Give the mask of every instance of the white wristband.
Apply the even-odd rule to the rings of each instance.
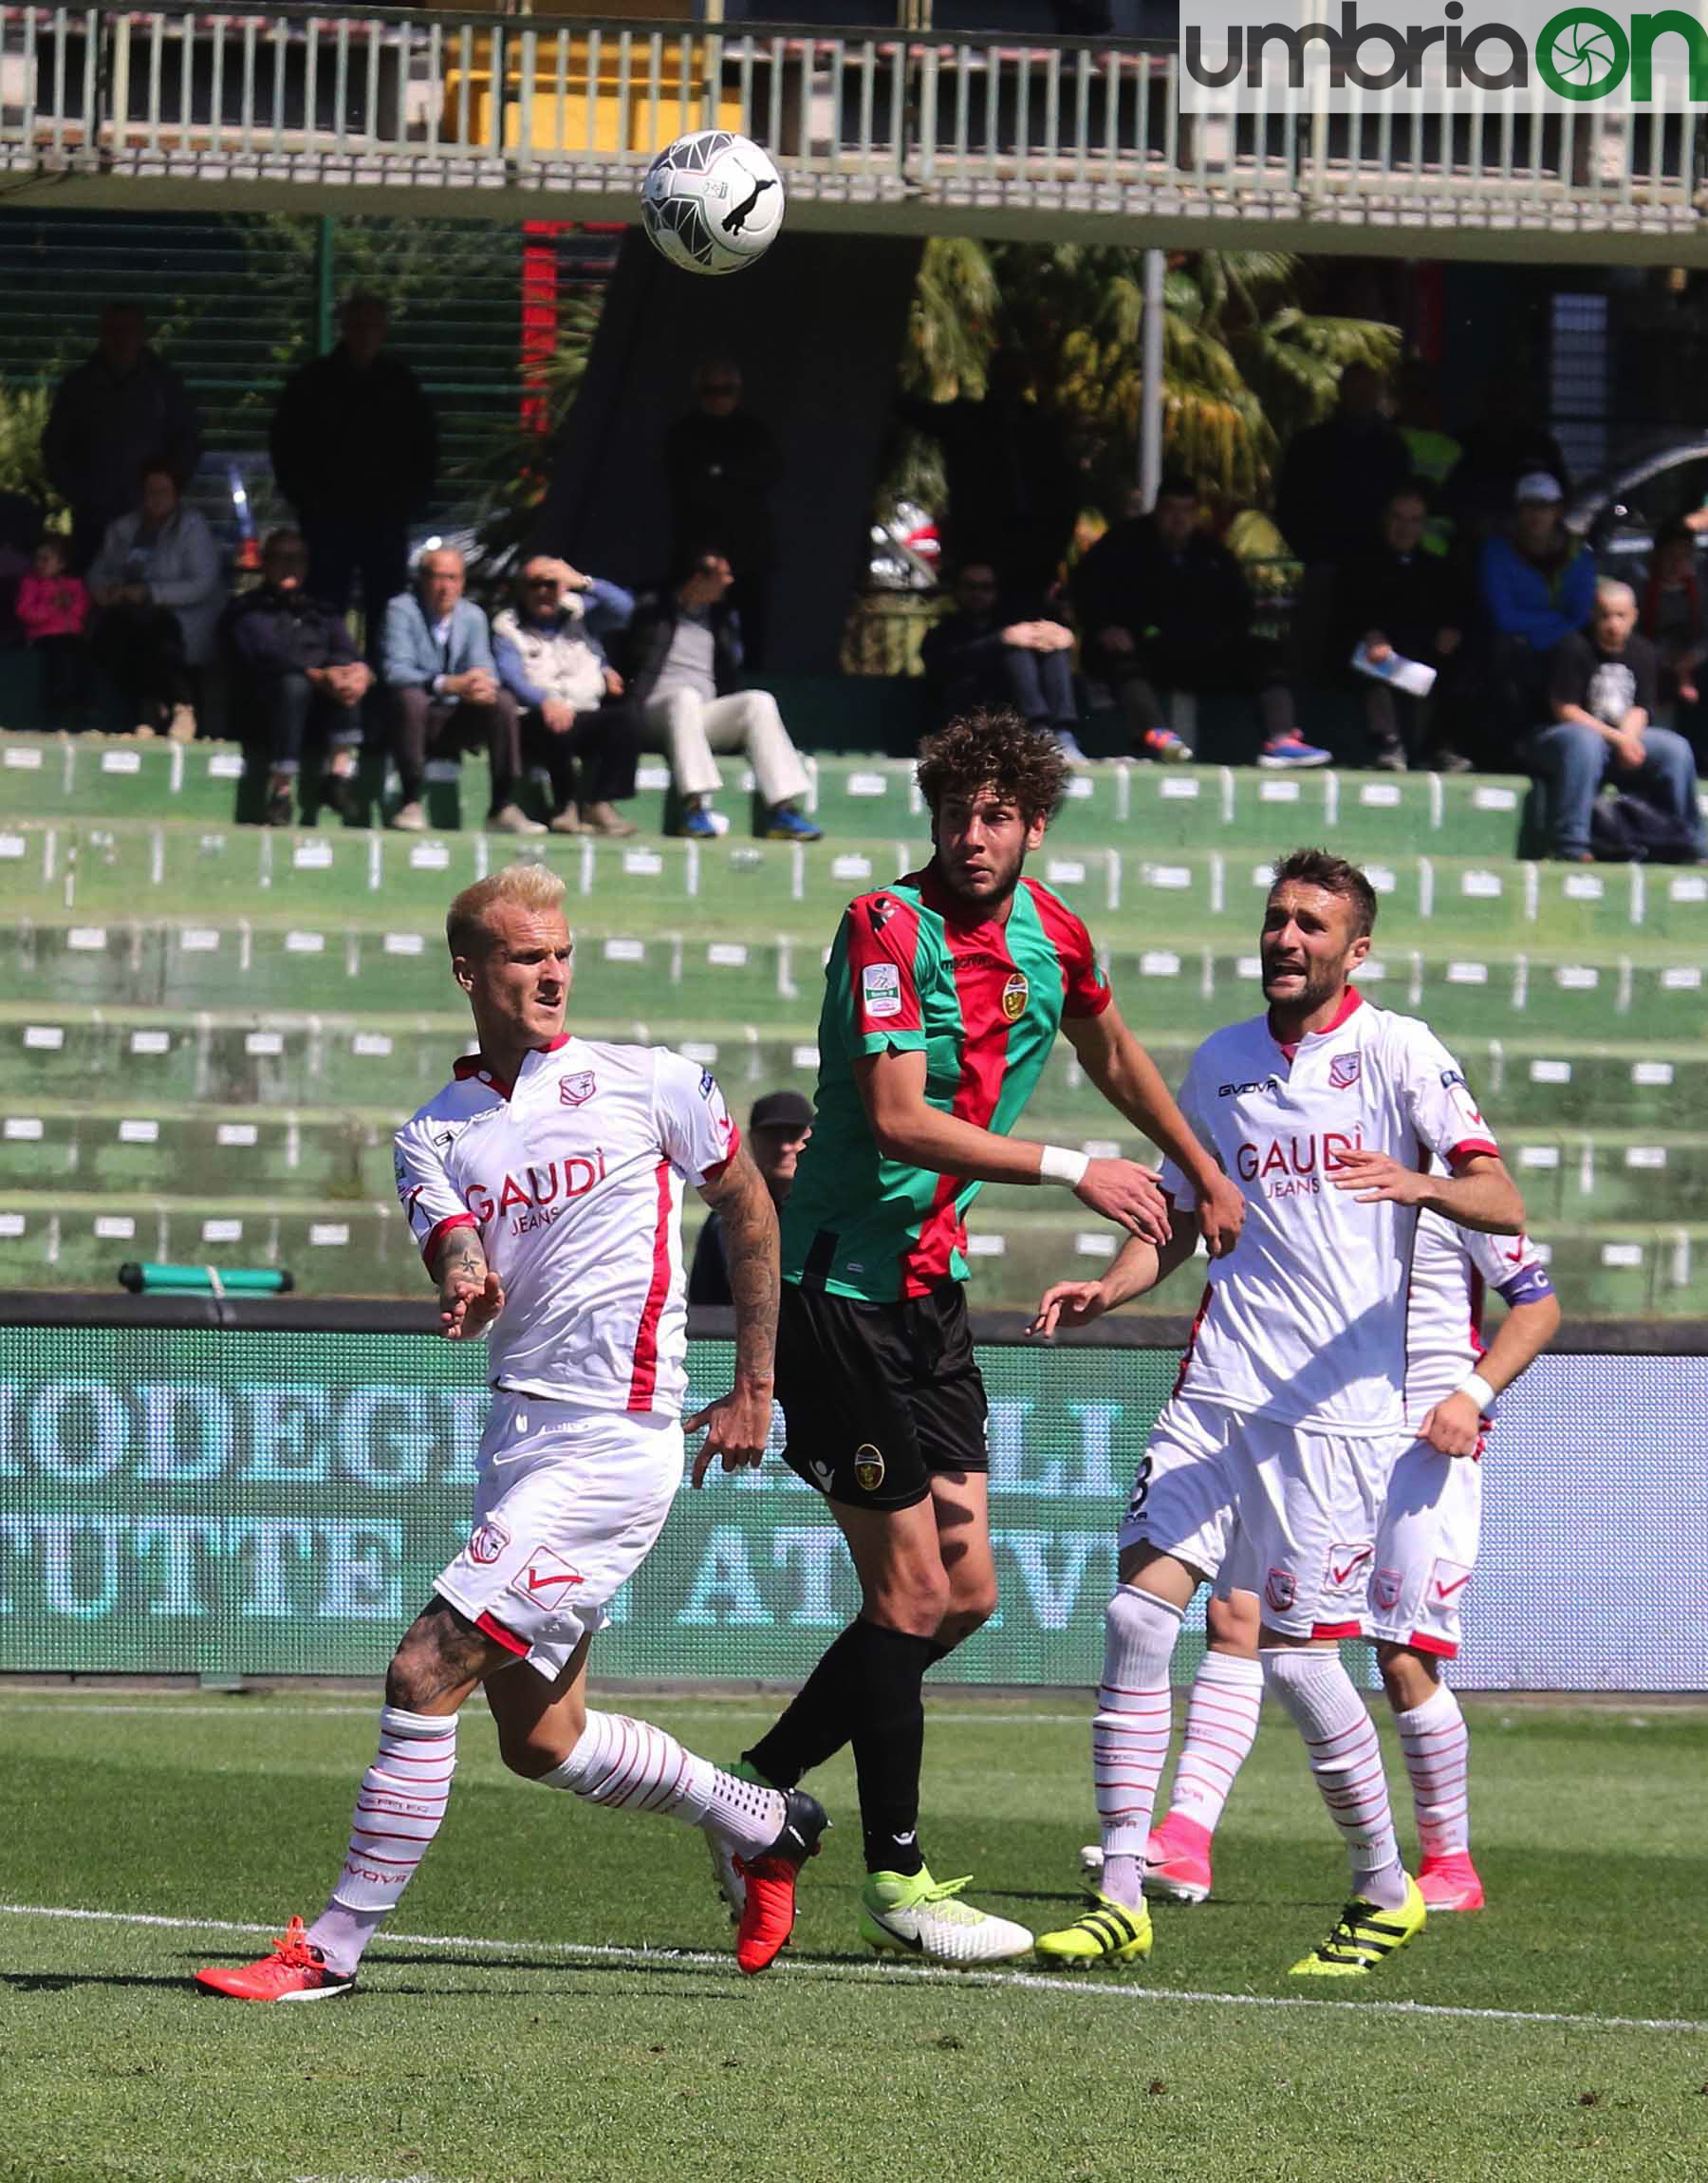
[[[1046,1145],[1041,1149],[1039,1180],[1062,1183],[1070,1188],[1077,1187],[1084,1178],[1090,1164],[1089,1155],[1082,1151]]]
[[[1479,1413],[1485,1413],[1490,1410],[1495,1398],[1494,1391],[1486,1380],[1474,1371],[1466,1377],[1456,1390],[1459,1394],[1469,1396],[1477,1404]]]

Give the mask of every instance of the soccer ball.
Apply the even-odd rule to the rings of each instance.
[[[746,137],[724,129],[709,129],[679,137],[658,155],[647,173],[641,194],[642,225],[649,239],[671,263],[691,273],[720,274],[741,271],[765,253],[781,229],[785,199],[781,177],[766,151]]]

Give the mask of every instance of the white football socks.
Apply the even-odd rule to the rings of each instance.
[[[1459,1705],[1452,1689],[1442,1683],[1420,1707],[1394,1714],[1412,1790],[1420,1844],[1424,1857],[1437,1858],[1469,1853],[1468,1774],[1468,1729]]]
[[[1251,1749],[1257,1730],[1264,1683],[1264,1669],[1257,1659],[1213,1651],[1206,1651],[1191,1689],[1183,1745],[1173,1785],[1169,1818],[1178,1816],[1214,1833],[1235,1778]]]
[[[755,1856],[768,1849],[781,1832],[787,1815],[784,1795],[775,1789],[736,1779],[691,1753],[660,1728],[637,1719],[588,1711],[585,1730],[566,1761],[540,1779],[545,1786],[566,1790],[595,1803],[628,1810],[664,1813],[718,1834],[739,1856]]]
[[[326,1908],[306,1935],[336,1971],[353,1972],[373,1931],[395,1906],[438,1830],[455,1766],[456,1716],[421,1716],[389,1705],[381,1709],[379,1747],[359,1789],[346,1858]]]
[[[1155,1595],[1122,1583],[1111,1599],[1105,1614],[1105,1659],[1092,1735],[1093,1781],[1105,1853],[1101,1891],[1112,1900],[1136,1909],[1142,1901],[1144,1851],[1154,1811],[1157,1788],[1168,1750],[1172,1709],[1169,1665],[1183,1619],[1180,1611]]]
[[[1398,1849],[1377,1730],[1368,1710],[1334,1650],[1265,1648],[1260,1655],[1271,1685],[1304,1737],[1312,1774],[1349,1851],[1355,1894],[1384,1908],[1397,1909],[1404,1902],[1406,1882]]]

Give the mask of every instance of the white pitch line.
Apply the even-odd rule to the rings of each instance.
[[[238,1706],[247,1706],[255,1720],[377,1717],[381,1701],[363,1706],[336,1703],[315,1706],[279,1706],[255,1693],[233,1693],[232,1698],[217,1704],[184,1701],[172,1707],[173,1718],[219,1718],[230,1723],[239,1718]],[[59,1711],[92,1716],[158,1715],[160,1699],[170,1699],[174,1693],[159,1693],[153,1704],[138,1701],[107,1702],[67,1691],[27,1699],[0,1700],[0,1714]],[[956,1725],[1004,1724],[1089,1726],[1092,1718],[1089,1704],[1085,1713],[1066,1714],[1004,1710],[996,1700],[989,1711],[948,1713],[928,1705],[928,1720]],[[748,1700],[642,1695],[637,1702],[640,1707],[679,1713],[715,1707],[733,1717],[774,1718],[781,1706]]]
[[[961,1971],[926,1965],[866,1966],[781,1959],[773,1970],[789,1977],[871,1986],[888,1984],[943,1984],[1050,1992],[1092,1999],[1289,2010],[1299,2009],[1606,2030],[1708,2034],[1708,2022],[1510,2010],[1400,2001],[1334,2001],[1304,1996],[1269,1996],[1102,1984],[1087,1976],[1059,1977],[1001,1969]],[[539,1954],[631,1966],[672,1965],[729,1971],[731,1956],[697,1950],[620,1947],[604,1944],[392,1932],[379,1946],[458,1950],[502,1958]],[[274,1937],[277,1926],[65,1907],[0,1902],[0,1914],[72,1922],[91,1922],[166,1931]]]

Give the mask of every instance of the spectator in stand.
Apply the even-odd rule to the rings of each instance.
[[[751,1110],[748,1146],[779,1215],[792,1185],[799,1155],[811,1135],[815,1115],[811,1103],[798,1092],[781,1091],[761,1095]],[[691,1306],[730,1306],[733,1301],[729,1278],[726,1244],[719,1214],[714,1209],[699,1232],[689,1278],[688,1301]]]
[[[162,461],[181,493],[195,472],[201,449],[201,419],[181,379],[149,345],[146,317],[136,304],[115,301],[102,311],[94,353],[62,379],[55,393],[42,448],[46,475],[72,512],[71,569],[81,574],[90,568],[111,523],[134,508],[138,476],[144,461]]]
[[[994,565],[1005,594],[1045,601],[1054,596],[1080,509],[1082,475],[1071,442],[1053,415],[1030,398],[1030,369],[1022,353],[1001,347],[989,358],[984,399],[932,402],[904,397],[896,406],[902,421],[937,439],[941,447],[948,498],[946,557],[953,566],[982,558]]]
[[[362,732],[361,706],[375,676],[361,658],[343,617],[306,592],[307,553],[301,534],[290,529],[276,529],[264,540],[260,585],[232,600],[224,616],[224,636],[242,706],[239,718],[252,718],[268,742],[270,771],[264,824],[290,825],[305,743],[314,734],[325,747],[312,818],[323,803],[343,818],[349,814]]]
[[[1411,476],[1411,458],[1404,439],[1385,414],[1385,383],[1380,372],[1365,363],[1346,365],[1339,380],[1336,408],[1325,420],[1295,435],[1286,449],[1277,484],[1275,520],[1290,550],[1306,567],[1293,611],[1291,642],[1293,672],[1303,680],[1324,673],[1332,634],[1337,568],[1368,549],[1389,494]]]
[[[1521,478],[1540,474],[1569,486],[1569,476],[1560,443],[1547,427],[1545,404],[1538,388],[1508,364],[1495,367],[1487,383],[1482,415],[1461,433],[1462,455],[1447,479],[1443,495],[1444,509],[1455,524],[1456,543],[1472,553],[1507,521]]]
[[[1694,755],[1686,738],[1653,723],[1659,687],[1656,646],[1636,631],[1637,603],[1629,585],[1605,580],[1596,585],[1588,632],[1570,631],[1557,643],[1549,661],[1548,704],[1552,723],[1536,733],[1532,751],[1533,769],[1547,786],[1552,853],[1568,862],[1591,860],[1591,815],[1601,788],[1608,779],[1660,812],[1699,859],[1704,852],[1704,833],[1699,807]]]
[[[1340,567],[1336,613],[1347,655],[1362,642],[1373,664],[1382,665],[1396,655],[1427,665],[1443,679],[1460,652],[1466,616],[1457,583],[1445,559],[1426,550],[1428,504],[1425,487],[1414,481],[1394,489],[1383,509],[1378,543]],[[1467,771],[1471,761],[1441,738],[1447,688],[1442,679],[1425,699],[1356,672],[1351,677],[1363,699],[1373,764],[1379,770],[1403,771],[1428,752],[1431,768],[1446,772]]]
[[[523,813],[515,801],[519,772],[518,723],[515,699],[498,681],[486,614],[464,596],[465,568],[459,552],[438,547],[420,555],[416,588],[393,598],[386,608],[381,670],[393,709],[393,746],[403,799],[387,823],[398,830],[422,832],[428,822],[421,803],[428,757],[478,746],[487,750],[491,777],[489,830],[518,835],[542,835],[546,827]]]
[[[1462,457],[1462,445],[1442,425],[1439,372],[1432,363],[1415,356],[1402,366],[1396,393],[1393,420],[1405,444],[1413,480],[1426,488],[1428,501],[1422,543],[1425,552],[1445,556],[1453,545],[1453,524],[1444,502],[1445,484]]]
[[[89,593],[97,609],[91,651],[123,694],[136,735],[152,736],[163,729],[174,740],[190,741],[195,735],[195,672],[214,656],[225,592],[219,550],[201,513],[181,505],[176,472],[169,461],[159,457],[142,465],[139,505],[110,523],[87,576]]]
[[[516,606],[501,610],[492,627],[498,678],[519,706],[523,763],[543,768],[550,776],[553,806],[550,831],[626,837],[638,830],[614,806],[635,794],[638,738],[632,709],[623,702],[623,680],[605,659],[600,632],[626,625],[635,606],[627,591],[548,556],[534,556],[519,571]]]
[[[1563,523],[1563,490],[1554,476],[1537,471],[1518,479],[1509,524],[1482,543],[1478,585],[1491,647],[1490,663],[1509,747],[1505,761],[1548,714],[1549,659],[1562,640],[1584,629],[1594,605],[1595,569],[1591,551]]]
[[[49,534],[35,547],[31,570],[20,580],[15,606],[16,617],[27,644],[42,664],[44,709],[50,727],[63,728],[76,724],[87,700],[86,646],[85,631],[92,603],[84,583],[67,569],[65,539]]]
[[[701,362],[693,378],[694,407],[671,425],[665,438],[665,466],[672,505],[672,558],[676,559],[703,545],[715,543],[738,572],[731,602],[740,617],[745,658],[751,669],[763,666],[769,631],[770,588],[778,552],[769,495],[781,476],[781,463],[767,425],[741,406],[743,384],[739,366],[725,358]]]
[[[408,587],[409,523],[425,513],[433,492],[436,464],[436,427],[433,410],[411,367],[388,350],[389,308],[381,297],[361,289],[348,296],[340,314],[340,340],[327,354],[303,366],[287,382],[273,418],[270,436],[271,458],[279,488],[294,509],[309,553],[308,587],[315,597],[343,613],[359,575],[371,655],[389,602]]]
[[[710,838],[726,830],[727,821],[713,809],[712,797],[722,783],[713,752],[745,752],[766,809],[765,837],[798,842],[820,840],[821,832],[800,808],[808,787],[806,771],[769,692],[739,689],[744,662],[739,620],[730,598],[733,578],[730,563],[718,550],[688,550],[673,584],[640,600],[628,635],[628,694],[640,715],[642,746],[666,753],[682,810],[678,830],[690,838]]]
[[[1651,569],[1640,598],[1640,625],[1643,635],[1655,645],[1659,662],[1661,704],[1667,708],[1680,703],[1694,707],[1699,701],[1698,671],[1708,653],[1708,620],[1697,566],[1697,528],[1688,517],[1680,517],[1663,526],[1655,538]]]
[[[1077,739],[1079,718],[1073,681],[1073,632],[1052,618],[1008,612],[998,599],[998,580],[993,564],[975,560],[962,565],[955,585],[956,611],[934,625],[923,640],[920,654],[944,720],[983,706],[1012,707],[1033,728],[1053,733],[1070,761],[1084,759]]]
[[[1161,478],[1154,510],[1114,525],[1078,565],[1072,586],[1089,670],[1111,687],[1136,750],[1160,761],[1185,761],[1194,755],[1182,737],[1166,722],[1160,690],[1197,697],[1234,691],[1254,697],[1263,724],[1258,764],[1271,769],[1324,765],[1330,754],[1304,741],[1297,733],[1290,689],[1274,647],[1253,635],[1253,598],[1236,559],[1203,529],[1197,490],[1190,479],[1173,473]]]

